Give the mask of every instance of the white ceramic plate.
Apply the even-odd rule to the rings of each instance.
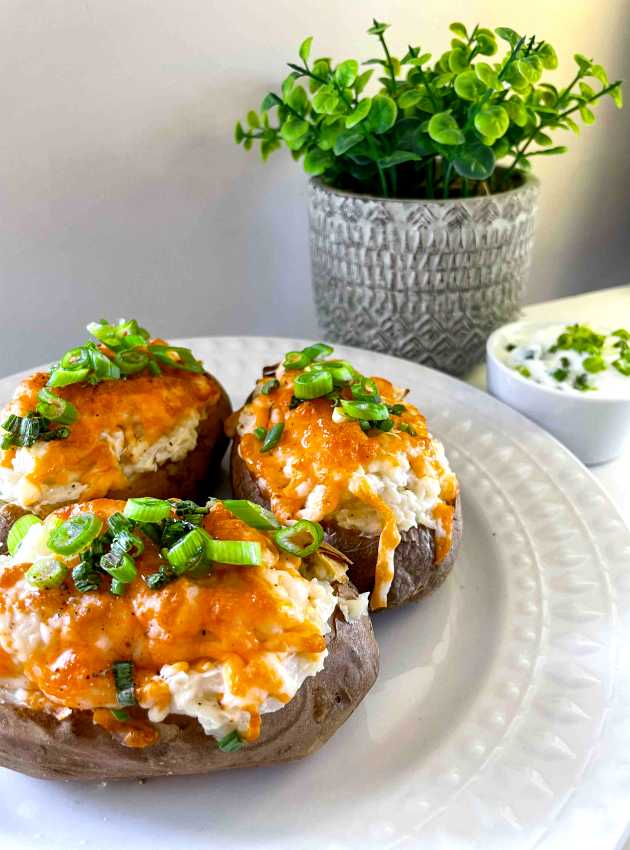
[[[630,819],[630,534],[596,481],[565,449],[528,420],[484,394],[444,375],[401,360],[338,347],[362,372],[385,375],[412,390],[412,399],[429,415],[432,430],[443,439],[463,489],[465,529],[462,555],[445,585],[422,605],[380,615],[375,625],[381,648],[381,675],[375,687],[350,720],[321,751],[306,761],[286,766],[203,777],[102,785],[43,782],[0,770],[0,846],[5,850],[131,849],[136,850],[338,850],[406,848],[433,850],[536,848],[613,850]],[[301,348],[305,342],[255,338],[211,338],[186,341],[224,383],[236,405],[242,402],[263,364],[274,362],[288,349]],[[0,402],[10,395],[15,380],[0,381]]]

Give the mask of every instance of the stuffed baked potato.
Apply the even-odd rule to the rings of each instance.
[[[219,464],[227,445],[223,425],[231,410],[229,399],[218,381],[206,372],[189,350],[171,346],[161,340],[152,339],[135,321],[120,321],[116,326],[101,322],[88,326],[98,341],[68,351],[50,371],[36,373],[23,380],[0,416],[0,499],[42,516],[61,505],[103,497],[114,498],[147,495],[163,498],[174,496],[206,498],[206,479]]]
[[[345,361],[325,359],[333,350],[321,342],[300,352],[289,352],[282,365],[267,368],[245,405],[230,418],[228,428],[233,438],[230,463],[232,490],[237,497],[249,499],[272,510],[283,521],[306,519],[321,522],[328,540],[352,561],[347,574],[360,592],[372,591],[371,609],[396,606],[424,597],[443,582],[455,560],[463,531],[458,483],[449,466],[442,445],[429,434],[424,416],[404,398],[406,393],[382,378],[366,378]]]
[[[0,561],[0,765],[37,777],[98,780],[199,773],[286,761],[306,756],[322,745],[354,710],[377,677],[378,653],[367,611],[367,603],[345,579],[343,566],[315,523],[300,531],[280,527],[277,520],[251,503],[211,501],[205,509],[189,501],[133,499],[124,501],[98,500],[57,510],[43,521],[26,515],[10,528],[9,547],[14,554]]]

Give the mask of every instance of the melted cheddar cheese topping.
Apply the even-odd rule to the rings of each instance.
[[[280,553],[265,535],[245,525],[217,501],[204,518],[204,528],[217,540],[258,540],[264,549],[261,567],[214,565],[207,577],[191,579],[184,575],[159,590],[149,590],[142,578],[156,569],[160,555],[154,543],[144,537],[145,549],[135,562],[139,573],[121,597],[112,594],[105,579],[99,590],[79,593],[69,576],[60,587],[37,590],[23,578],[30,564],[20,562],[19,553],[0,567],[0,681],[22,677],[26,704],[35,709],[92,711],[95,721],[121,737],[126,746],[145,746],[156,742],[160,732],[139,708],[131,709],[129,721],[116,720],[109,709],[116,707],[117,701],[112,665],[119,660],[132,660],[137,701],[161,719],[173,703],[168,679],[176,672],[201,674],[209,669],[221,671],[221,681],[229,684],[229,699],[239,710],[239,731],[249,741],[259,734],[261,709],[271,700],[277,708],[291,699],[277,661],[297,656],[321,669],[326,652],[327,620],[336,602],[329,585],[301,578],[299,559]],[[97,500],[57,510],[54,515],[64,520],[86,510],[104,519],[124,508],[125,502]],[[331,597],[322,617],[303,603],[313,588]],[[299,588],[300,604],[286,591],[287,586]],[[218,708],[227,695],[220,692],[212,694]],[[26,626],[30,631],[18,640],[18,632]],[[68,568],[79,561],[76,555],[67,561]]]
[[[101,497],[109,493],[128,490],[130,482],[138,473],[153,470],[168,460],[179,460],[195,447],[197,439],[197,427],[221,397],[221,387],[211,376],[167,368],[160,377],[142,373],[119,380],[104,381],[95,385],[76,384],[55,390],[57,395],[76,406],[80,418],[72,425],[68,439],[35,443],[31,448],[11,448],[0,452],[0,493],[5,499],[42,515],[61,504]],[[1,422],[11,413],[22,416],[36,408],[38,392],[46,385],[48,373],[36,373],[23,380],[1,415]]]
[[[446,466],[441,446],[429,435],[425,417],[412,405],[405,401],[403,412],[395,424],[406,423],[407,430],[363,431],[357,421],[335,415],[332,401],[322,397],[292,406],[294,379],[302,370],[286,370],[281,365],[275,373],[280,386],[267,394],[260,393],[260,388],[268,377],[259,381],[252,400],[233,416],[227,427],[240,433],[239,454],[275,513],[284,521],[302,517],[326,523],[327,518],[342,522],[342,517],[354,506],[370,507],[377,516],[380,537],[374,589],[371,600],[371,608],[385,607],[394,572],[394,553],[400,541],[400,530],[406,530],[392,506],[370,485],[371,469],[382,470],[384,465],[395,466],[404,458],[411,473],[418,480],[433,478],[437,490],[429,521],[435,529],[435,560],[440,563],[450,550],[454,506],[458,491],[457,479]],[[253,433],[255,428],[267,429],[279,422],[285,423],[281,438],[275,449],[263,453],[261,440]],[[383,402],[389,405],[399,404],[405,394],[386,379],[374,377]],[[344,390],[344,396],[351,398],[349,391]]]

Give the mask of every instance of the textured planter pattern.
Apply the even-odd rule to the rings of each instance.
[[[518,317],[531,251],[538,184],[531,179],[518,189],[487,197],[441,201],[392,201],[330,190],[317,180],[310,183],[309,221],[313,286],[319,323],[326,339],[401,356],[457,375],[462,373],[482,359],[486,337],[497,327]]]

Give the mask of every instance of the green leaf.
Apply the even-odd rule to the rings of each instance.
[[[495,29],[495,33],[503,40],[508,42],[512,48],[517,44],[521,37],[512,29],[508,27],[499,27]]]
[[[623,103],[622,86],[621,82],[617,82],[611,89],[608,94],[613,100],[617,108],[621,109],[623,107]]]
[[[450,70],[455,73],[459,73],[465,70],[469,66],[468,53],[465,49],[457,48],[450,51],[448,61]]]
[[[554,147],[550,147],[535,151],[527,156],[550,155],[554,155],[566,153],[568,149],[566,146],[558,146]]]
[[[483,109],[475,115],[474,124],[479,133],[488,138],[491,138],[493,142],[504,134],[507,130],[509,126],[509,116],[506,110],[501,106],[495,105]]]
[[[496,160],[500,159],[507,155],[510,149],[510,145],[505,136],[504,136],[495,143],[492,148]]]
[[[454,85],[455,91],[460,98],[470,101],[476,101],[486,90],[486,86],[477,75],[474,70],[470,69],[461,73],[456,77]]]
[[[483,62],[479,62],[472,67],[477,77],[489,88],[497,89],[500,87],[500,83],[498,79],[498,75],[494,68],[490,64]]]
[[[377,95],[372,100],[371,107],[367,119],[367,124],[370,130],[377,134],[381,134],[386,132],[394,125],[397,115],[397,107],[394,101],[389,97],[385,95]]]
[[[580,131],[579,125],[569,116],[565,116],[563,120],[564,124],[570,129],[577,135],[579,135]]]
[[[332,114],[336,112],[339,105],[339,97],[330,85],[320,87],[313,97],[312,102],[312,106],[315,112],[319,114]]]
[[[311,46],[313,41],[313,37],[311,36],[305,39],[300,46],[299,51],[299,55],[306,66],[310,54]]]
[[[255,129],[260,127],[260,122],[258,116],[256,112],[251,109],[247,114],[247,122],[249,126]]]
[[[533,84],[539,81],[543,72],[543,65],[541,59],[536,54],[532,54],[521,61],[524,63],[525,75],[529,82]]]
[[[251,149],[253,145],[253,140],[250,136],[244,139],[243,145],[246,150],[251,150]]]
[[[378,165],[382,168],[387,168],[411,161],[420,161],[422,157],[410,151],[406,151],[398,150],[387,156],[378,160]]]
[[[425,96],[422,90],[412,89],[401,94],[398,100],[398,104],[400,108],[405,109],[415,106]]]
[[[302,86],[296,85],[289,93],[285,99],[286,102],[290,107],[301,115],[303,115],[307,112],[308,106],[308,97]]]
[[[579,86],[580,92],[584,98],[588,99],[592,98],[595,93],[592,87],[586,83],[580,80]]]
[[[516,97],[511,97],[504,105],[510,118],[518,127],[524,127],[528,121],[528,113],[526,108],[522,101]]]
[[[317,176],[322,174],[333,164],[334,160],[332,153],[315,148],[307,152],[304,161],[304,171],[312,176]]]
[[[397,122],[393,132],[393,141],[396,149],[400,150],[411,151],[421,156],[426,156],[436,151],[430,139],[422,129],[424,122],[417,118],[403,118]]]
[[[343,119],[337,119],[333,122],[323,121],[320,126],[317,144],[323,150],[333,150],[337,137],[344,129],[344,123]]]
[[[557,55],[553,47],[545,41],[538,50],[538,54],[540,57],[543,65],[545,69],[552,70],[556,69],[558,65],[558,60]]]
[[[239,144],[242,142],[246,135],[240,122],[237,122],[235,126],[234,135],[234,139],[237,144]]]
[[[478,28],[476,32],[475,41],[476,41],[477,51],[483,55],[494,55],[497,51],[497,46],[495,36],[491,30],[484,28]]]
[[[464,24],[460,22],[454,22],[450,24],[449,29],[456,35],[466,41],[468,40],[468,34],[466,28]]]
[[[321,58],[316,60],[311,69],[312,73],[316,76],[327,80],[330,69],[330,64],[329,59]],[[323,84],[317,80],[311,78],[309,82],[309,90],[313,93],[317,91]]]
[[[584,123],[588,125],[595,123],[595,114],[586,106],[582,105],[579,108],[580,115]]]
[[[444,145],[458,145],[463,144],[465,138],[455,119],[450,112],[442,112],[433,115],[428,124],[428,131],[430,136],[434,141]]]
[[[283,99],[285,100],[292,89],[295,83],[295,81],[299,76],[297,72],[293,71],[287,76],[283,82],[281,87],[282,95]]]
[[[373,26],[368,29],[368,34],[377,35],[382,35],[390,25],[383,22],[379,22],[375,19],[373,19]]]
[[[274,107],[282,104],[282,100],[275,93],[269,92],[271,93],[266,94],[262,101],[260,108],[261,112],[266,112]]]
[[[364,72],[358,76],[354,84],[354,90],[357,95],[361,94],[365,88],[373,74],[373,69],[369,69]]]
[[[587,75],[590,73],[592,64],[590,60],[582,54],[576,53],[574,55],[574,59],[583,75]]]
[[[608,86],[608,78],[607,74],[605,70],[601,64],[593,64],[590,72],[591,76],[595,78],[604,86]]]
[[[434,78],[433,83],[437,88],[443,88],[449,85],[456,78],[456,72],[448,71],[443,73],[439,74]]]
[[[281,147],[280,143],[276,140],[263,140],[261,144],[261,156],[264,162],[266,161],[271,153]]]
[[[514,90],[520,93],[525,94],[530,90],[530,84],[528,78],[525,73],[521,60],[515,60],[508,69],[505,78]]]
[[[340,132],[337,137],[334,146],[334,153],[338,156],[340,156],[364,140],[365,136],[361,129],[351,129]]]
[[[552,146],[553,142],[550,136],[549,136],[543,132],[539,131],[534,137],[534,141],[539,145],[545,147]]]
[[[351,129],[366,118],[371,108],[371,98],[366,98],[359,102],[355,109],[345,118],[345,126],[347,129]]]
[[[291,116],[283,125],[280,131],[280,134],[287,144],[291,144],[301,139],[309,130],[309,124],[305,121]]]
[[[494,151],[490,148],[478,143],[471,143],[463,146],[453,161],[453,165],[458,174],[467,179],[480,180],[484,180],[491,176],[495,168],[496,160]]]
[[[359,66],[357,61],[353,59],[349,59],[339,64],[335,70],[334,77],[339,86],[345,88],[351,86],[354,82],[358,74]]]

